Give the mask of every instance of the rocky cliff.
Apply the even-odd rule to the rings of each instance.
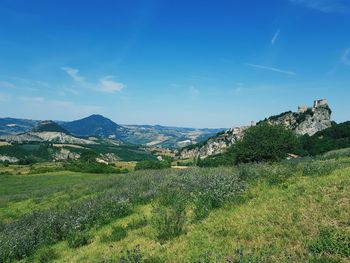
[[[258,123],[267,122],[273,125],[282,125],[294,131],[298,135],[306,135],[304,134],[312,135],[327,128],[331,127],[331,111],[326,100],[315,100],[313,107],[299,106],[298,111],[296,112],[289,111],[276,116],[272,116]],[[229,147],[233,145],[235,142],[243,137],[245,130],[250,126],[244,126],[242,127],[232,128],[223,133],[220,133],[216,136],[211,138],[203,143],[188,146],[179,151],[179,157],[184,159],[191,158],[201,158],[203,159],[210,156],[222,153]]]
[[[93,140],[80,138],[69,135],[64,133],[58,132],[29,132],[24,134],[14,135],[4,136],[0,136],[0,141],[13,142],[17,143],[38,142],[49,142],[58,143],[79,144],[83,144],[81,145],[90,144],[97,144]]]
[[[268,118],[263,121],[275,125],[282,125],[295,131],[296,135],[303,135],[307,134],[311,136],[318,132],[330,127],[331,127],[331,111],[326,100],[315,100],[313,107],[299,106],[298,111],[296,112],[291,112],[291,111],[275,116]]]
[[[249,126],[240,127],[232,128],[215,136],[200,144],[191,145],[184,148],[180,151],[180,157],[184,159],[191,158],[195,158],[199,157],[203,159],[204,158],[224,152],[226,149],[232,145],[243,136],[244,132]]]

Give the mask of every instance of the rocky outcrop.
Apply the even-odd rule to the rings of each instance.
[[[96,144],[96,142],[95,141],[79,138],[60,132],[31,132],[23,134],[17,135],[4,136],[0,136],[0,140],[1,140],[9,142],[21,143],[30,142],[51,142],[55,143],[74,144],[79,144],[83,145],[90,144]]]
[[[81,145],[90,144],[97,144],[94,141],[85,139],[79,138],[60,132],[34,132],[28,134],[38,137],[44,141],[60,143],[77,144],[83,144]]]
[[[112,153],[108,153],[104,154],[100,154],[101,158],[99,159],[101,159],[108,163],[112,163],[115,162],[120,161],[120,159],[116,154]]]
[[[282,125],[294,131],[298,135],[303,135],[307,134],[311,136],[318,132],[330,127],[331,127],[331,111],[326,100],[315,100],[313,107],[299,106],[298,111],[296,112],[289,111],[276,116],[272,116],[258,123],[267,122],[273,125]],[[188,146],[179,151],[179,157],[183,159],[192,158],[201,158],[203,159],[210,156],[222,153],[229,147],[233,145],[238,140],[242,138],[244,134],[244,131],[250,126],[242,126],[244,127],[233,128],[223,133],[220,133],[216,136],[211,138],[203,143]]]
[[[263,121],[276,125],[282,125],[288,128],[293,130],[298,135],[303,135],[307,134],[311,136],[318,132],[330,127],[331,127],[331,111],[326,100],[315,100],[313,107],[299,106],[298,112],[288,112],[275,116],[268,118]]]
[[[15,157],[8,156],[2,155],[0,155],[0,162],[4,162],[15,163],[19,161],[19,159]]]
[[[80,158],[80,154],[73,152],[67,149],[63,149],[63,148],[59,150],[61,151],[56,152],[53,156],[53,159],[56,161],[69,160],[67,159],[74,160],[78,159]]]
[[[193,145],[188,146],[182,149],[179,154],[181,158],[185,159],[190,158],[199,158],[203,159],[210,156],[222,153],[229,147],[233,145],[237,140],[241,139],[245,131],[249,126],[240,127],[232,128],[226,131],[227,132],[220,133],[216,136],[209,139],[203,143],[199,144]]]

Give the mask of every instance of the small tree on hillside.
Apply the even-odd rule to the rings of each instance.
[[[277,161],[287,157],[287,153],[291,153],[297,148],[298,140],[294,132],[282,126],[277,126],[266,123],[263,123],[256,126],[251,127],[246,131],[244,136],[242,140],[236,143],[232,150],[235,154],[235,162],[238,163],[258,162],[265,161]]]
[[[100,157],[99,156],[96,152],[92,151],[86,151],[82,153],[81,152],[80,161],[81,161],[89,163],[96,163],[96,158]]]

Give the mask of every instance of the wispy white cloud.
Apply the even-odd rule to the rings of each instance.
[[[246,63],[247,66],[259,69],[261,69],[275,72],[288,75],[296,75],[296,73],[292,71],[289,71],[276,68],[267,66],[254,64]]]
[[[120,83],[113,80],[113,76],[106,76],[100,80],[100,90],[104,92],[110,93],[122,91],[121,90],[126,86],[122,83]]]
[[[350,66],[350,48],[348,48],[344,53],[341,59],[342,63],[344,63],[346,65]]]
[[[106,76],[102,78],[96,83],[89,82],[85,80],[84,76],[79,75],[79,70],[74,68],[66,67],[62,67],[61,69],[67,73],[76,83],[77,84],[85,88],[101,92],[110,93],[119,92],[126,87],[126,85],[122,83],[118,82],[114,80],[114,76]]]
[[[289,0],[291,3],[304,6],[308,8],[314,9],[322,12],[329,13],[349,13],[350,11],[350,6],[348,0]]]
[[[271,44],[274,45],[279,36],[281,31],[279,30],[281,29],[278,29],[271,40]]]
[[[83,77],[79,75],[79,70],[74,68],[68,67],[62,67],[61,69],[67,73],[73,80],[79,82],[83,82],[84,80],[84,78]]]

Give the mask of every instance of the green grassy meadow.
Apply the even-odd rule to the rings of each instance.
[[[0,175],[0,262],[350,262],[350,158],[332,155],[332,159],[325,158],[293,160],[272,164],[253,164],[236,167],[174,169],[152,171],[139,171],[126,174],[87,174],[63,171],[40,174],[15,174],[5,173]],[[27,167],[17,167],[17,171]]]

